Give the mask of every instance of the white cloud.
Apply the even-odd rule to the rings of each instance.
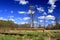
[[[55,17],[51,15],[49,15],[45,18],[55,20]]]
[[[10,16],[8,17],[13,18],[15,16]]]
[[[29,17],[24,17],[23,20],[29,20],[31,18]]]
[[[47,15],[47,13],[45,12],[42,14]]]
[[[40,16],[40,17],[37,18],[39,19],[44,19],[44,16]]]
[[[22,20],[22,18],[17,18],[17,20]]]
[[[34,14],[36,12],[34,11],[29,10],[27,13],[29,13],[30,15],[30,13]]]
[[[40,12],[44,12],[44,9],[41,7],[40,7],[36,9]]]
[[[50,22],[54,24],[55,22],[56,21],[52,21]]]
[[[18,11],[19,14],[26,14],[28,12],[22,11]]]
[[[8,20],[2,17],[0,17],[0,20]]]
[[[27,12],[25,11],[18,11],[19,14],[30,14],[30,13],[34,14],[36,12],[34,11],[31,12],[31,10],[28,11]]]
[[[23,21],[31,19],[30,18],[30,17],[18,18],[14,19],[13,16],[10,16],[9,20],[13,21],[15,23],[20,24],[24,24],[28,22],[23,22]],[[17,22],[20,21],[22,22]]]
[[[49,0],[48,4],[54,5],[57,0]]]
[[[7,20],[15,21],[14,16],[7,16],[10,18]]]
[[[54,11],[52,9],[48,9],[48,13],[52,13]]]
[[[0,20],[4,18],[2,17],[0,17]]]
[[[24,5],[28,3],[28,1],[22,0],[16,0],[14,1],[19,1],[19,5],[20,4]]]
[[[37,21],[34,21],[34,23],[37,23]]]
[[[21,0],[19,3],[23,5],[28,3],[28,1],[22,0],[24,1]]]
[[[40,19],[44,19],[44,18],[48,20],[51,19],[51,20],[55,20],[55,17],[51,15],[47,15],[46,17],[42,16],[38,17]]]
[[[11,18],[8,20],[14,21],[16,21],[12,18]]]
[[[19,23],[21,24],[25,24],[25,22],[21,22],[23,23]]]
[[[43,20],[38,21],[41,22],[43,22]]]
[[[56,6],[57,5],[53,5],[48,9],[48,13],[52,13],[54,10]]]
[[[48,9],[48,13],[52,13],[56,6],[55,3],[57,0],[49,0],[48,3],[49,4],[52,6]]]
[[[12,17],[14,16],[12,16],[8,19],[1,17],[0,16],[0,20],[10,20],[15,21]]]
[[[44,21],[44,20],[39,20],[40,23],[43,23]],[[44,22],[48,22],[48,20],[45,20],[46,21]]]

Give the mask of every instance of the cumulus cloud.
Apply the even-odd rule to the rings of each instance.
[[[20,24],[27,24],[29,22],[25,20],[29,20],[31,18],[29,17],[25,17],[23,18],[19,18],[15,19],[15,23]],[[12,19],[11,18],[11,20],[12,20]],[[19,23],[19,21],[20,21],[20,22]]]
[[[23,20],[29,20],[31,18],[29,17],[24,17]]]
[[[0,17],[0,20],[9,20],[2,17]]]
[[[21,21],[25,21],[30,19],[30,17],[24,17],[22,18],[18,18],[14,19],[17,21],[17,20]],[[11,17],[11,19],[12,19],[12,18]]]
[[[51,15],[47,15],[46,17],[42,16],[38,17],[40,19],[44,19],[44,18],[48,20],[51,19],[51,20],[55,20],[55,17]]]
[[[9,16],[9,19],[7,20],[15,21],[14,16]]]
[[[40,23],[43,23],[44,21],[44,20],[39,20]],[[48,22],[48,20],[45,20],[46,21],[44,22]]]
[[[45,18],[55,20],[55,17],[51,15],[49,15]]]
[[[40,16],[40,17],[37,18],[39,19],[44,19],[44,16]]]
[[[43,16],[38,17],[39,19],[43,19],[47,17],[44,16],[48,14],[45,12],[44,11]]]
[[[27,11],[28,12],[24,11],[18,11],[19,14],[30,14],[31,12],[31,10]],[[32,14],[36,13],[34,12],[36,11],[32,11]]]
[[[37,9],[39,12],[43,12],[43,15],[47,15],[47,14],[44,9],[43,7],[37,7]],[[44,17],[45,16],[41,17],[44,18]]]
[[[42,23],[43,21],[44,20],[40,20],[38,21]]]
[[[54,24],[55,22],[56,21],[52,21],[50,22]]]
[[[19,4],[25,5],[29,2],[28,1],[22,0],[16,0],[14,1],[19,1]]]
[[[9,19],[1,17],[0,16],[0,20],[8,20],[15,21],[15,19],[13,19],[13,16],[10,16]]]
[[[19,14],[26,14],[28,12],[22,11],[18,11]]]
[[[49,2],[48,3],[52,5],[54,5],[57,0],[49,0]]]
[[[30,14],[30,13],[34,14],[36,12],[34,11],[29,10],[27,13]]]
[[[43,7],[39,7],[39,9],[37,6],[37,10],[40,12],[44,12],[44,11]]]
[[[5,19],[2,17],[0,17],[0,20]]]
[[[36,21],[34,21],[34,23],[39,23]]]
[[[48,13],[52,13],[54,11],[52,9],[48,9]]]
[[[22,20],[22,18],[18,18],[15,20]]]
[[[15,16],[9,16],[9,18],[13,18]]]
[[[46,16],[47,14],[48,13],[44,12],[43,15]]]
[[[48,13],[52,13],[56,6],[55,3],[57,0],[49,0],[48,3],[49,4],[52,6],[50,8],[49,6]]]
[[[11,18],[8,20],[14,21],[16,21],[12,18]]]

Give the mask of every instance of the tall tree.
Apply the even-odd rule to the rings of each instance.
[[[55,19],[55,27],[53,28],[57,29],[60,29],[60,25],[57,17]]]

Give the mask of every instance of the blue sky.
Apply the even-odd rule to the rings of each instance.
[[[43,22],[44,16],[42,15],[46,14],[46,21],[45,22],[47,26],[49,24],[52,23],[54,24],[55,22],[54,21],[56,16],[60,22],[60,0],[0,0],[0,20],[11,20],[18,24],[21,24],[28,23],[30,19],[29,11],[29,7],[30,5],[34,6],[34,10],[33,13],[35,18],[34,19],[34,23],[37,23],[37,19],[42,26],[43,24]]]

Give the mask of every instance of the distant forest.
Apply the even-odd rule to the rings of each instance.
[[[35,27],[30,27],[30,25],[28,24],[21,24],[19,25],[14,23],[13,21],[9,20],[0,20],[0,28],[33,28]],[[56,29],[56,30],[60,29],[60,25],[56,17],[55,21],[55,25],[53,26],[52,24],[48,24],[47,28],[46,26],[45,29],[49,30],[47,29],[53,29],[51,30]],[[40,26],[37,28],[43,28],[45,27]]]

